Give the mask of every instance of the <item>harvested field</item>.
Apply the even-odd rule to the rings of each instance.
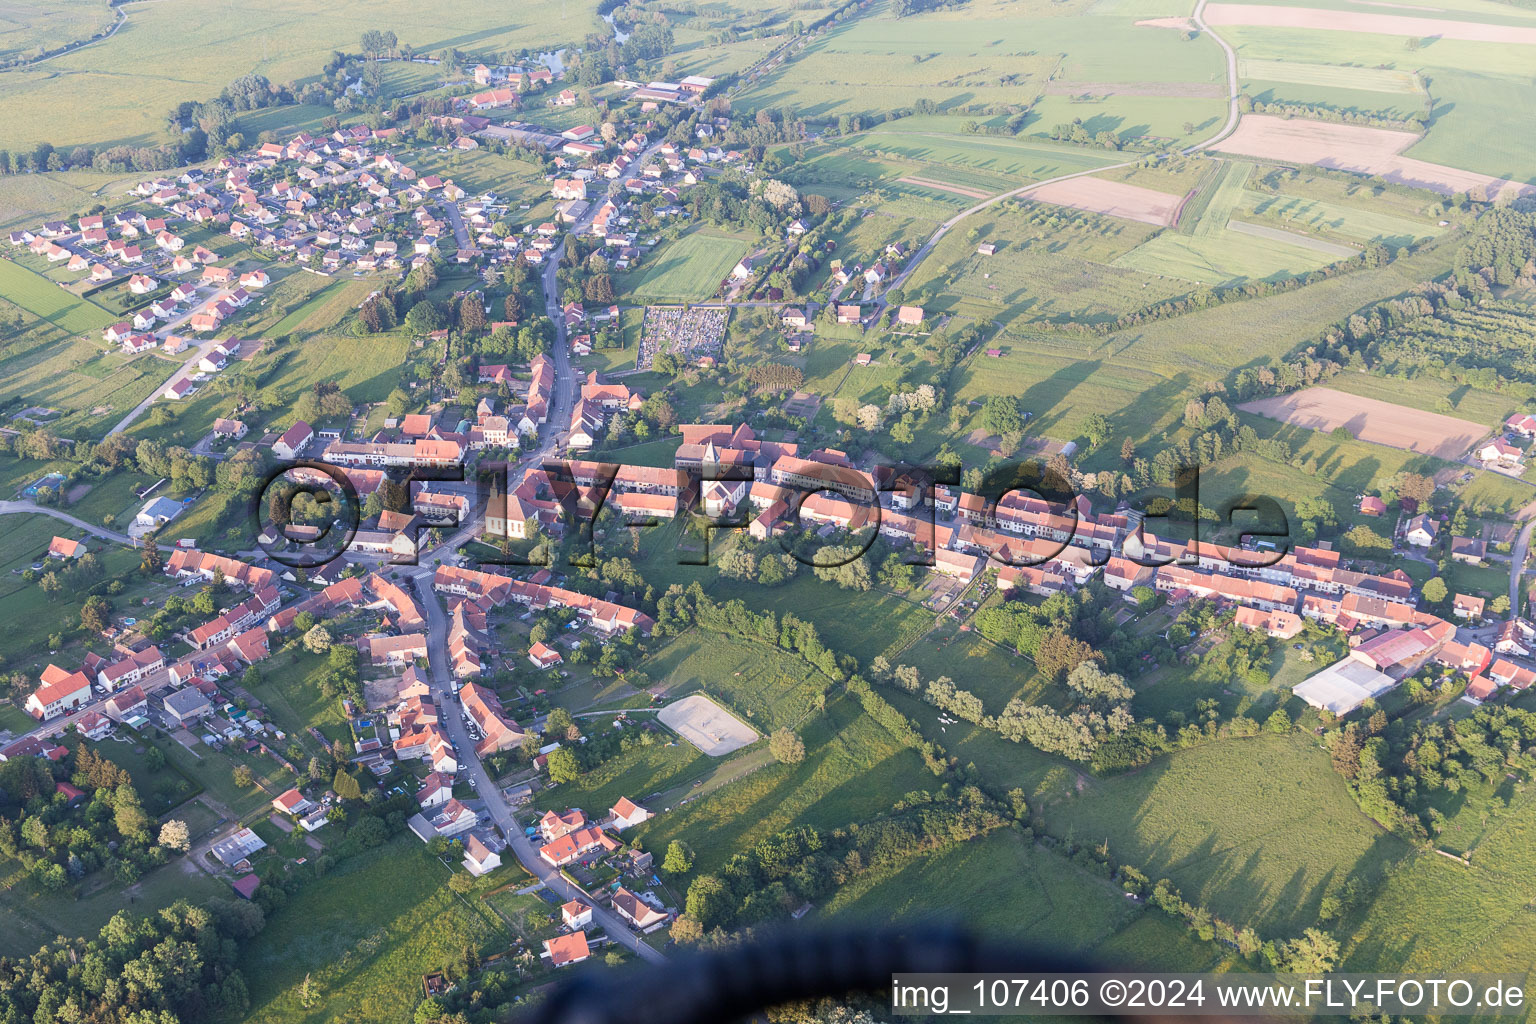
[[[1511,44],[1536,45],[1536,27],[1511,26],[1450,19],[1262,5],[1211,3],[1204,9],[1204,18],[1211,26],[1234,26],[1345,31],[1383,35]]]
[[[1325,387],[1312,387],[1291,394],[1244,403],[1237,408],[1292,425],[1326,433],[1342,426],[1359,440],[1447,459],[1457,459],[1466,453],[1474,443],[1487,435],[1487,429],[1477,423],[1350,394]]]
[[[1198,26],[1190,19],[1186,17],[1164,17],[1158,18],[1139,20],[1134,23],[1136,26],[1173,29],[1181,31],[1198,32]]]
[[[1421,138],[1415,133],[1264,115],[1244,115],[1233,134],[1212,148],[1217,151],[1291,163],[1308,163],[1322,167],[1380,176],[1395,183],[1431,190],[1446,196],[1465,191],[1477,198],[1517,195],[1536,195],[1536,186],[1516,184],[1505,179],[1401,156],[1401,152]]]
[[[1036,187],[1025,194],[1030,199],[1159,226],[1169,226],[1175,222],[1183,197],[1121,182],[1088,177],[1082,177]]]
[[[915,176],[908,176],[897,179],[899,182],[956,194],[980,200],[989,198],[993,193]]]
[[[707,756],[721,757],[752,743],[759,737],[756,731],[703,694],[693,694],[671,704],[661,710],[657,716],[662,723],[672,729]]]

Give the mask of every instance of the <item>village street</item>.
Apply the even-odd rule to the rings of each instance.
[[[479,758],[461,716],[452,712],[460,706],[455,694],[455,683],[448,668],[447,617],[438,596],[432,587],[432,571],[423,566],[410,573],[428,623],[429,676],[436,703],[447,711],[439,718],[456,748],[456,756],[463,769],[474,782],[476,790],[493,822],[507,838],[510,848],[528,871],[564,900],[580,899],[591,902],[556,869],[542,860],[533,844],[525,835],[504,795]],[[612,940],[630,948],[647,961],[660,962],[664,956],[632,932],[621,918],[605,907],[593,905],[593,919]]]

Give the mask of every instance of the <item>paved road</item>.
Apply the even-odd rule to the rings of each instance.
[[[1519,616],[1522,608],[1519,597],[1520,584],[1533,530],[1536,529],[1536,520],[1532,520],[1523,527],[1512,547],[1509,590],[1510,614],[1511,618]]]
[[[504,795],[475,752],[475,746],[459,714],[454,713],[460,705],[448,696],[456,691],[450,671],[446,639],[447,616],[432,585],[432,572],[422,566],[411,574],[427,619],[429,642],[429,678],[439,704],[446,712],[440,719],[457,749],[457,755],[492,820],[509,840],[509,847],[525,868],[564,900],[581,899],[588,902],[580,891],[540,858],[532,842],[526,837]],[[629,948],[646,961],[659,963],[665,959],[661,953],[645,943],[612,910],[599,906],[593,906],[593,919],[612,940]]]
[[[1196,145],[1183,150],[1186,154],[1211,147],[1225,138],[1235,130],[1240,119],[1237,58],[1234,49],[1209,27],[1202,17],[1208,0],[1199,0],[1191,18],[1197,26],[1220,46],[1223,51],[1227,67],[1229,116],[1222,129],[1214,136]]]
[[[454,231],[456,244],[459,249],[467,249],[471,247],[471,241],[468,228],[463,219],[456,202],[449,201],[442,204]]]
[[[187,376],[200,359],[205,355],[217,344],[228,338],[215,338],[203,342],[197,346],[179,368],[122,419],[109,430],[108,435],[123,432],[155,402],[164,395],[173,384]],[[195,310],[189,310],[181,319],[189,318]],[[171,329],[169,324],[166,333]]]
[[[13,514],[42,514],[70,524],[100,539],[130,547],[138,546],[135,541],[127,536],[87,522],[60,510],[45,506],[40,506],[30,501],[0,500],[0,515]],[[174,550],[172,545],[160,544],[161,550],[168,551]]]

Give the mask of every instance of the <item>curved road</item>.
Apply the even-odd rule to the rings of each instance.
[[[89,523],[74,516],[57,509],[38,505],[29,501],[5,500],[0,502],[0,515],[13,514],[42,514],[72,525],[100,539],[130,547],[140,546],[132,539],[125,535]],[[173,545],[160,544],[160,549],[166,551],[174,551]]]

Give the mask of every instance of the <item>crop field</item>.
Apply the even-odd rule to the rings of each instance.
[[[1379,881],[1387,867],[1410,852],[1407,843],[1382,831],[1359,811],[1322,751],[1308,737],[1291,735],[1209,745],[1174,754],[1134,774],[1096,781],[1077,799],[1053,809],[1047,818],[1053,834],[1107,839],[1112,855],[1155,878],[1169,877],[1188,899],[1202,903],[1221,917],[1271,933],[1294,934],[1317,921],[1317,906],[1329,888],[1355,877],[1368,886]]]
[[[1436,107],[1424,139],[1409,148],[1406,155],[1431,162],[1476,171],[1520,182],[1536,182],[1536,162],[1526,141],[1536,132],[1536,85],[1530,76],[1494,75],[1471,69],[1435,71],[1431,82]]]
[[[1360,440],[1437,456],[1448,460],[1460,457],[1488,431],[1480,424],[1349,394],[1326,387],[1313,387],[1283,396],[1250,402],[1237,408],[1311,430],[1326,432],[1342,427]]]
[[[1264,4],[1212,3],[1207,6],[1204,19],[1214,27],[1236,26],[1304,29],[1423,38],[1432,37],[1461,41],[1529,45],[1536,44],[1536,27],[1515,18],[1503,18],[1501,23],[1445,18],[1429,18],[1412,15],[1352,11],[1347,12]]]
[[[871,114],[891,106],[910,105],[921,99],[931,99],[943,110],[973,102],[992,103],[1023,102],[1035,96],[1058,61],[1055,55],[992,51],[972,54],[937,50],[923,56],[874,50],[885,37],[871,34],[871,28],[897,26],[901,23],[876,18],[851,20],[850,25],[815,42],[744,93],[739,101],[747,108],[791,106],[805,116],[824,120],[842,115]]]
[[[77,40],[86,39],[109,27],[114,20],[113,12],[105,0],[11,0],[0,5],[0,59],[28,58]]]
[[[714,295],[737,261],[748,252],[747,241],[739,237],[694,231],[651,254],[639,270],[624,277],[623,290],[637,299],[683,301],[706,299]]]
[[[1423,91],[1422,84],[1413,72],[1399,70],[1255,59],[1239,60],[1238,73],[1241,78],[1263,80],[1284,83],[1395,94],[1420,95]]]
[[[1228,153],[1295,163],[1312,163],[1319,166],[1381,176],[1384,180],[1448,194],[1470,192],[1486,196],[1523,195],[1536,191],[1536,187],[1513,184],[1499,177],[1400,155],[1419,138],[1413,133],[1378,128],[1250,114],[1244,116],[1235,132],[1212,148]]]
[[[1043,185],[1027,193],[1031,199],[1123,219],[1136,221],[1156,226],[1170,226],[1176,218],[1182,197],[1121,182],[1098,179],[1090,176]]]
[[[0,260],[0,295],[67,333],[76,334],[90,332],[101,328],[112,321],[112,314],[92,301],[78,297],[41,276],[9,260]]]
[[[163,112],[183,101],[211,99],[240,74],[255,72],[277,83],[316,76],[335,48],[356,52],[362,31],[379,27],[378,14],[369,4],[350,2],[317,7],[294,0],[274,0],[256,21],[237,8],[211,8],[194,0],[168,0],[128,6],[128,22],[109,39],[0,78],[0,102],[10,114],[0,129],[0,148],[29,148],[46,139],[56,146],[129,144],[146,145],[162,142]],[[472,0],[448,0],[440,4],[391,12],[388,27],[419,51],[437,51],[449,46],[490,53],[578,38],[599,25],[589,8],[562,22],[554,0],[537,0],[491,18]]]
[[[698,853],[698,871],[712,871],[733,854],[778,831],[805,822],[828,830],[886,812],[905,794],[933,784],[916,751],[900,744],[848,697],[829,699],[826,711],[807,722],[800,731],[806,747],[806,759],[795,765],[771,764],[736,782],[638,827],[628,835],[645,842],[647,848],[661,849],[666,841],[681,839]]]

